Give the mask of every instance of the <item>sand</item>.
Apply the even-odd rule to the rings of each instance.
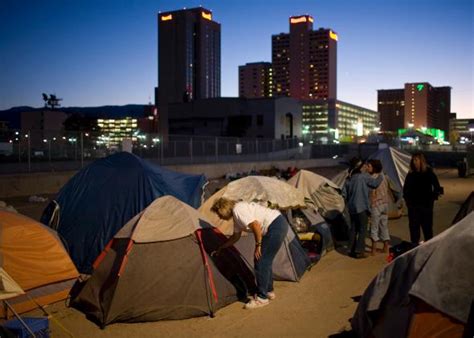
[[[85,318],[81,312],[67,307],[61,302],[48,306],[47,310],[66,328],[76,337],[256,337],[326,337],[350,329],[350,320],[356,308],[358,299],[374,276],[387,264],[385,254],[380,254],[364,259],[356,260],[334,250],[323,257],[320,262],[304,275],[299,283],[283,282],[275,282],[277,297],[269,306],[254,310],[244,310],[242,303],[237,302],[218,311],[215,318],[202,317],[185,320],[127,324],[118,323],[110,325],[103,330]],[[441,183],[445,189],[445,195],[435,204],[434,217],[434,233],[438,234],[450,225],[461,204],[474,189],[474,177],[458,178],[456,169],[436,170]],[[39,219],[44,204],[26,203],[27,198],[8,199],[7,204],[12,204],[18,211]],[[407,216],[398,219],[389,221],[389,227],[394,242],[409,239]],[[54,321],[50,321],[52,337],[69,337]],[[24,316],[41,315],[40,311],[36,310]],[[330,177],[331,171],[314,170]],[[222,181],[214,181],[212,188],[218,188]]]

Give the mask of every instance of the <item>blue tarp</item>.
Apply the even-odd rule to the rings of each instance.
[[[206,179],[204,175],[191,175],[174,172],[153,165],[130,153],[122,152],[96,161],[79,171],[61,190],[56,198],[60,208],[59,223],[57,227],[58,232],[65,242],[70,255],[80,273],[90,273],[94,261],[117,232],[134,216],[139,213],[160,196],[171,195],[196,208],[200,207],[201,201],[202,189]],[[43,214],[41,221],[47,225],[51,217],[51,208],[47,208]]]

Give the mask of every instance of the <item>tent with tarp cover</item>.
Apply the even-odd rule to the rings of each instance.
[[[72,297],[71,304],[103,327],[114,322],[138,322],[188,318],[198,316],[213,315],[218,309],[256,291],[254,274],[234,247],[229,247],[218,256],[210,256],[227,238],[195,209],[171,196],[165,196],[156,200],[142,212],[131,219],[114,237],[94,263],[94,270],[88,281],[76,284]]]
[[[233,219],[226,221],[221,219],[210,210],[215,201],[222,197],[236,201],[257,202],[263,205],[280,210],[284,212],[293,209],[298,209],[305,207],[304,196],[300,191],[285,182],[272,177],[258,176],[249,176],[231,182],[211,196],[198,210],[222,231],[225,235],[232,235],[234,228]],[[297,281],[302,277],[304,273],[311,264],[311,262],[294,231],[290,228],[282,246],[277,254],[273,263],[273,276],[275,280]],[[255,245],[254,236],[244,234],[235,246],[247,260],[249,264],[253,267],[253,259]]]
[[[474,245],[474,213],[471,213],[460,221],[432,239],[399,256],[377,275],[362,295],[357,309],[351,322],[352,326],[358,337],[463,337],[463,331],[467,326],[474,296]]]
[[[306,205],[314,209],[324,217],[332,219],[333,215],[343,213],[345,206],[345,202],[340,192],[340,188],[335,183],[324,177],[307,170],[300,170],[297,174],[288,180],[288,184],[294,186],[304,194]]]
[[[127,221],[144,209],[157,198],[166,195],[171,195],[196,208],[200,206],[203,189],[206,180],[204,175],[191,175],[174,172],[154,165],[132,154],[126,152],[122,152],[95,161],[81,170],[66,183],[54,200],[44,211],[41,221],[56,230],[65,241],[70,255],[76,266],[81,273],[90,273],[93,262],[106,245]]]
[[[307,209],[301,209],[300,214],[304,214],[304,219],[307,220],[309,226],[307,231],[311,232],[315,232],[321,236],[322,244],[322,250],[333,247],[332,235],[336,240],[340,238],[340,228],[346,229],[347,225],[346,216],[344,215],[345,209],[345,201],[341,194],[341,189],[332,181],[322,176],[307,170],[300,170],[297,174],[288,180],[288,184],[292,185],[304,194]],[[303,234],[299,234],[301,240],[307,238],[307,233],[303,232]]]

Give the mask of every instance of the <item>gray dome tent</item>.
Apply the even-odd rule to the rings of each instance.
[[[114,322],[138,322],[168,319],[180,319],[213,314],[220,308],[237,300],[239,296],[243,298],[247,292],[253,293],[256,287],[253,273],[245,263],[236,249],[231,247],[217,257],[211,257],[210,253],[226,240],[225,236],[205,219],[197,210],[171,196],[164,196],[156,200],[142,212],[134,217],[119,231],[94,263],[94,270],[90,278],[82,285],[77,285],[72,299],[71,304],[85,313],[93,320],[103,327]]]

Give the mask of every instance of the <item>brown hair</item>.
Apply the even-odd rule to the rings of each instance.
[[[211,208],[211,211],[215,213],[221,218],[225,220],[229,220],[232,216],[232,211],[234,207],[236,202],[232,200],[230,200],[226,198],[218,198],[213,204]]]
[[[383,167],[381,161],[377,159],[372,159],[367,162],[373,167],[374,173],[378,173],[382,172]]]
[[[417,170],[414,164],[414,159],[417,158],[420,160],[420,170],[421,172],[425,172],[426,171],[428,166],[427,163],[425,156],[421,153],[416,153],[414,154],[413,155],[410,164],[410,168],[412,172],[416,172]]]

